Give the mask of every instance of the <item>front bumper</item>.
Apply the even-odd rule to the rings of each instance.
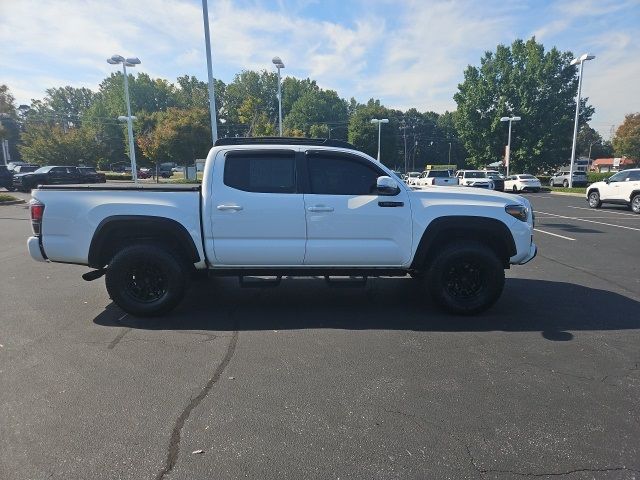
[[[531,243],[529,252],[527,256],[523,259],[518,262],[519,265],[523,265],[529,262],[534,259],[537,254],[537,248],[536,244],[532,243]]]
[[[27,247],[31,258],[39,262],[45,262],[48,260],[43,251],[40,241],[40,237],[32,236],[27,239]]]

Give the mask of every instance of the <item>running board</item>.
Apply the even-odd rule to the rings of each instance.
[[[324,276],[325,281],[328,286],[336,288],[353,288],[362,287],[366,286],[368,278],[367,276],[355,276],[343,277],[339,279],[333,278],[330,276]]]
[[[275,278],[269,279],[260,278],[253,276],[238,276],[240,287],[245,288],[254,288],[275,287],[280,285],[283,276],[276,276]],[[247,280],[248,278],[252,278],[252,280]]]

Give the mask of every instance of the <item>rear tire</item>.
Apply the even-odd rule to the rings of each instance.
[[[640,194],[636,194],[631,200],[631,209],[634,213],[639,214],[640,214]]]
[[[460,315],[471,315],[487,310],[497,301],[503,290],[505,278],[503,265],[494,251],[482,244],[470,241],[460,241],[451,244],[438,254],[432,262],[426,277],[427,287],[433,299],[437,304],[448,312]]]
[[[176,256],[160,246],[145,244],[139,244],[126,247],[119,251],[109,263],[106,274],[106,287],[109,294],[115,303],[127,313],[141,317],[158,316],[168,312],[175,308],[183,298],[188,285],[190,274],[186,261]]]
[[[597,209],[601,207],[602,203],[600,199],[599,193],[598,191],[594,191],[589,194],[588,201],[589,207],[592,208]]]
[[[518,191],[517,186],[515,185],[513,185],[512,190],[515,193],[519,192]]]
[[[564,188],[568,188],[569,187],[569,183],[568,180],[564,180],[563,182],[563,186]]]

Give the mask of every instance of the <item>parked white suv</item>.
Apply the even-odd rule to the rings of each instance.
[[[495,185],[492,179],[489,178],[486,171],[478,170],[459,170],[456,174],[460,185],[481,188],[489,189],[491,190],[495,189]]]
[[[617,173],[604,181],[594,183],[588,187],[586,195],[587,200],[591,208],[600,208],[603,203],[620,204],[629,206],[634,213],[640,214],[640,169],[628,169]]]
[[[236,276],[241,279],[252,276],[352,276],[414,276],[423,280],[435,303],[456,314],[473,314],[489,308],[500,296],[505,282],[504,270],[513,264],[526,264],[537,252],[533,239],[533,213],[529,201],[523,197],[489,191],[448,187],[414,190],[395,179],[391,170],[346,142],[297,138],[227,138],[218,140],[207,156],[202,185],[126,185],[118,184],[42,186],[32,192],[31,212],[33,235],[27,242],[33,259],[90,266],[96,270],[83,274],[84,280],[94,280],[106,274],[106,286],[112,300],[126,312],[141,316],[153,316],[169,311],[182,300],[193,272],[201,270],[212,276]]]

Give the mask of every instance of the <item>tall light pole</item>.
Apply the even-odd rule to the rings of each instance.
[[[576,103],[576,108],[574,124],[574,128],[572,146],[572,150],[570,166],[569,188],[573,188],[573,176],[577,139],[577,135],[579,116],[581,96],[581,91],[584,63],[584,62],[590,60],[595,59],[595,55],[590,55],[585,53],[579,57],[572,60],[570,65],[580,64],[580,70]]]
[[[278,91],[279,113],[279,136],[283,137],[282,122],[282,105],[281,82],[281,75],[280,70],[285,67],[280,57],[276,56],[272,58],[272,63],[276,66],[277,70],[278,78]]]
[[[451,148],[452,144],[453,143],[449,142],[449,148],[448,157],[448,161],[449,167],[451,164]]]
[[[120,55],[116,54],[106,60],[111,65],[122,64],[123,69],[125,97],[127,112],[127,123],[131,166],[132,178],[135,184],[137,181],[137,169],[135,153],[135,149],[132,125],[134,117],[132,117],[131,112],[128,83],[128,77],[126,67],[134,67],[142,62],[136,57],[125,58]]]
[[[509,117],[501,117],[500,120],[502,122],[509,122],[508,137],[508,141],[505,158],[506,170],[506,176],[509,176],[510,158],[511,135],[512,127],[512,122],[521,120],[521,117],[515,116]]]
[[[384,123],[389,123],[389,119],[371,119],[370,123],[379,125],[378,126],[378,144],[377,161],[380,162],[381,160],[381,125]],[[405,171],[406,169],[406,157],[405,159]]]
[[[214,82],[212,71],[211,49],[210,44],[209,22],[208,9],[208,0],[202,0],[203,19],[204,25],[205,45],[207,61],[208,77],[209,102],[210,110],[210,116],[212,135],[212,145],[215,144],[218,137],[217,130],[215,101]]]

